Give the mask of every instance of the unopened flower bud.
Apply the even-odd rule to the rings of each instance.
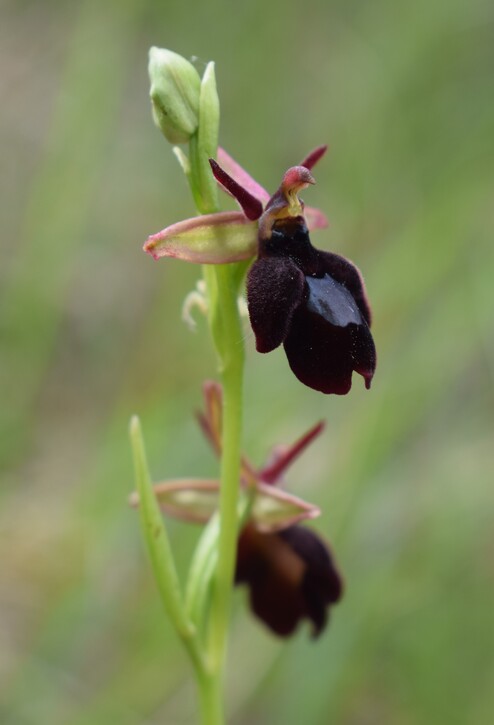
[[[198,127],[201,80],[199,74],[191,63],[181,56],[169,50],[152,47],[149,52],[149,73],[151,84],[150,93],[153,116],[155,122],[169,142],[175,144],[188,142]]]

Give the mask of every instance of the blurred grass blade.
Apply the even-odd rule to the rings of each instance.
[[[99,192],[108,147],[119,128],[122,93],[129,71],[128,50],[140,13],[140,5],[134,0],[111,4],[111,11],[105,11],[97,0],[87,0],[74,5],[75,16],[73,33],[67,40],[68,53],[53,111],[51,125],[44,140],[44,151],[36,166],[29,191],[26,195],[25,211],[17,238],[8,240],[10,248],[15,244],[11,268],[1,294],[1,316],[2,358],[0,385],[3,395],[0,411],[0,459],[6,467],[25,454],[25,444],[35,420],[33,414],[35,402],[50,362],[60,325],[66,312],[71,279],[78,259],[78,245],[88,244],[84,234],[90,215],[92,202]],[[36,125],[36,107],[30,124]],[[41,71],[33,67],[34,75]]]

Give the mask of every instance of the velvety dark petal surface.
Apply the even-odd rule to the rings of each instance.
[[[247,283],[247,300],[251,324],[256,337],[256,347],[259,352],[266,353],[278,347],[285,339],[289,330],[294,311],[302,300],[305,282],[304,274],[289,258],[281,257],[266,257],[257,260],[253,265],[249,273]]]
[[[341,580],[327,547],[312,531],[298,526],[294,526],[276,534],[262,534],[249,527],[244,530],[239,538],[236,575],[236,583],[246,583],[250,590],[250,601],[253,612],[273,631],[280,636],[288,636],[294,632],[299,622],[305,618],[311,620],[314,636],[318,636],[326,624],[329,605],[338,601],[342,592]]]
[[[309,387],[327,394],[331,393],[343,395],[350,391],[352,380],[352,372],[356,371],[364,377],[366,386],[369,387],[375,370],[376,360],[375,346],[368,325],[361,315],[358,321],[359,312],[356,303],[345,308],[345,301],[338,288],[333,287],[334,299],[323,299],[319,296],[308,297],[308,302],[298,307],[293,316],[289,332],[284,342],[284,346],[291,369],[299,380]],[[354,298],[348,294],[347,302]]]
[[[275,633],[280,636],[291,635],[304,614],[304,603],[301,588],[304,570],[303,562],[277,534],[261,534],[248,527],[242,534],[239,541],[236,575],[236,583],[246,583],[249,587],[250,603],[253,613],[260,619]]]
[[[343,592],[343,583],[328,548],[323,542],[312,530],[298,526],[294,526],[283,531],[279,535],[306,564],[306,568],[302,580],[302,591],[304,596],[306,616],[311,620],[314,626],[314,636],[318,636],[327,623],[329,605],[338,602]]]

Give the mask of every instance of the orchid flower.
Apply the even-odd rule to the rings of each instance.
[[[235,583],[249,586],[251,609],[272,631],[281,636],[288,636],[294,631],[300,620],[307,618],[312,622],[314,636],[318,636],[326,624],[329,606],[340,600],[343,588],[341,578],[328,545],[313,531],[299,525],[301,521],[319,516],[320,512],[318,508],[287,492],[279,485],[289,467],[323,430],[324,424],[320,421],[290,446],[273,448],[266,464],[258,470],[244,455],[241,464],[241,482],[244,492],[252,496],[249,512],[238,539]],[[155,484],[154,490],[158,503],[163,511],[173,517],[192,523],[206,523],[217,509],[220,483],[216,479],[179,479]],[[208,380],[203,387],[206,411],[197,413],[198,422],[205,436],[217,455],[221,455],[222,425],[222,387],[217,383]],[[131,506],[139,505],[139,496],[134,492],[130,499]]]
[[[289,364],[296,377],[307,386],[324,393],[347,394],[351,387],[353,370],[364,377],[366,388],[370,387],[376,365],[376,351],[370,330],[371,314],[362,277],[356,266],[342,256],[313,248],[308,230],[327,226],[327,220],[319,210],[306,207],[297,194],[314,181],[310,170],[327,149],[321,145],[299,164],[287,171],[277,192],[272,197],[221,148],[218,154],[221,165],[210,159],[212,171],[217,181],[241,206],[242,212],[223,212],[201,216],[175,224],[150,237],[143,248],[156,259],[167,256],[198,263],[228,263],[258,256],[250,270],[247,281],[248,310],[258,352],[268,353],[283,343]]]

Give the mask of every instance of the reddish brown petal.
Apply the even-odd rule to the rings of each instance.
[[[203,395],[205,403],[205,414],[201,411],[196,411],[196,418],[203,433],[217,455],[221,455],[222,445],[222,388],[221,384],[215,381],[206,381],[203,385]],[[241,457],[241,477],[244,483],[248,485],[254,485],[258,479],[258,475],[255,469],[245,456]]]
[[[252,221],[259,219],[263,211],[263,204],[247,190],[239,184],[223,170],[215,160],[209,159],[210,166],[216,179],[226,191],[238,201],[246,217]]]
[[[314,166],[325,154],[328,148],[328,145],[323,145],[316,148],[311,152],[301,161],[299,165],[311,170]]]
[[[304,275],[296,265],[288,258],[276,257],[268,257],[256,260],[249,273],[247,283],[247,297],[249,313],[252,327],[256,337],[256,347],[259,352],[268,352],[279,346],[285,338],[288,332],[294,311],[301,302],[304,288]]]
[[[272,462],[260,471],[259,476],[262,481],[269,484],[273,484],[282,476],[285,471],[292,463],[322,431],[325,426],[324,421],[320,421],[292,445],[284,449],[281,453],[277,454]]]

